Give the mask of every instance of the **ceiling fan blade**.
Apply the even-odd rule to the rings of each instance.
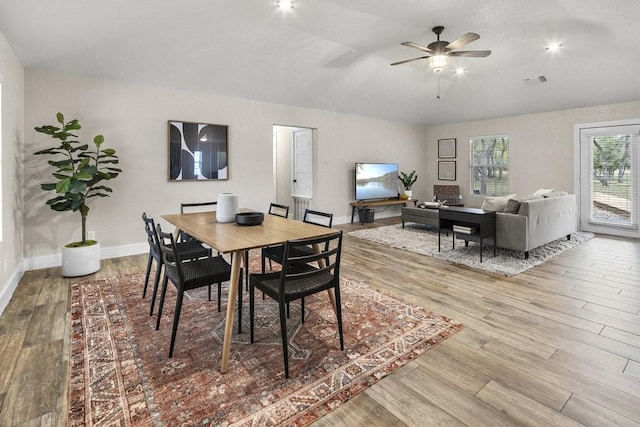
[[[450,50],[454,50],[459,48],[463,46],[480,38],[479,34],[469,32],[460,37],[454,41],[448,44],[445,48],[446,49]]]
[[[389,65],[397,65],[406,63],[423,59],[429,58],[432,55],[426,55],[426,56],[414,58],[397,62],[395,62]]]
[[[449,52],[448,55],[454,57],[486,57],[490,55],[491,54],[491,50],[479,50],[477,51],[459,51]]]
[[[402,42],[401,45],[414,48],[425,52],[430,53],[433,51],[427,47],[423,46],[413,42]]]

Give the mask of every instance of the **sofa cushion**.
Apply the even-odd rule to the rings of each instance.
[[[546,189],[542,188],[538,190],[537,190],[532,194],[535,196],[539,196],[537,195],[544,196],[544,194],[550,193],[555,191],[556,190],[552,188],[550,189]]]
[[[503,212],[506,205],[509,199],[514,198],[516,194],[505,195],[507,196],[487,197],[485,198],[483,203],[481,209],[489,211]]]
[[[517,199],[512,199],[508,200],[506,205],[503,211],[505,213],[510,213],[517,214],[519,211],[521,204]]]
[[[551,197],[555,197],[560,196],[567,195],[569,194],[565,191],[553,191],[551,192],[545,193],[544,192],[543,197],[547,198]]]

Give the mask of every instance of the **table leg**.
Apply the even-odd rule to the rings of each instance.
[[[352,206],[352,212],[351,219],[351,223],[353,223],[355,210],[357,208],[354,206]]]
[[[223,374],[228,372],[228,365],[230,353],[231,339],[233,327],[235,310],[235,306],[238,290],[240,275],[240,269],[244,259],[244,250],[234,251],[232,255],[232,264],[231,275],[229,285],[229,289],[226,318],[222,352],[221,371]]]

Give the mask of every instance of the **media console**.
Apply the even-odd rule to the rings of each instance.
[[[401,204],[406,207],[407,202],[412,202],[417,203],[417,200],[413,200],[407,199],[408,200],[396,199],[388,199],[386,200],[381,200],[361,201],[351,202],[352,210],[351,223],[353,223],[356,208],[357,209],[365,209],[371,207],[381,206],[396,205]],[[361,214],[360,219],[361,224],[364,223],[363,219]]]

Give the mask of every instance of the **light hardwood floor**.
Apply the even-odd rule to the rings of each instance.
[[[314,424],[318,426],[407,426],[452,425],[491,426],[508,425],[573,426],[640,425],[640,241],[599,236],[533,269],[512,278],[491,275],[427,257],[381,246],[346,236],[344,244],[342,274],[395,293],[406,300],[464,323],[465,329],[371,387]],[[67,404],[69,284],[74,280],[61,278],[58,268],[27,272],[0,320],[0,426],[64,425]],[[146,254],[103,261],[102,269],[92,277],[99,278],[144,271]],[[392,218],[367,225],[351,224],[338,227],[346,230],[383,225],[398,221]]]

